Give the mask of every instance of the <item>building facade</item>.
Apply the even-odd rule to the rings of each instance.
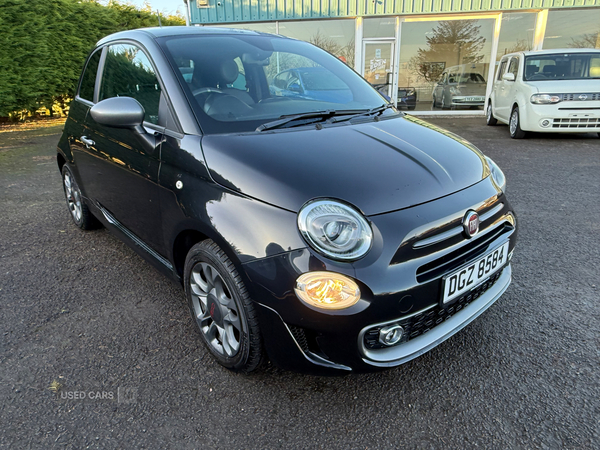
[[[448,109],[446,99],[459,89],[473,98],[488,99],[496,66],[503,55],[514,51],[567,48],[600,48],[600,0],[221,0],[188,0],[188,17],[192,26],[226,26],[279,34],[311,42],[334,54],[352,67],[379,90],[393,99],[403,98],[408,107],[421,114],[439,114],[442,110],[452,114],[473,114],[477,110],[483,113],[484,103]]]

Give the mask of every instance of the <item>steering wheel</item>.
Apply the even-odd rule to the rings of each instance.
[[[192,91],[193,96],[196,96],[205,93],[223,93],[223,91],[217,88],[211,87],[203,87]]]
[[[539,80],[545,79],[549,78],[545,75],[541,73],[537,73],[533,75],[528,79],[531,80]]]

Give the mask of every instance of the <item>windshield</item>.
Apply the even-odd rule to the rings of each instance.
[[[161,38],[159,42],[164,49],[193,107],[204,133],[210,134],[246,131],[252,131],[262,124],[288,116],[320,111],[366,111],[383,105],[387,102],[366,82],[343,62],[326,52],[305,42],[275,36],[250,33],[234,33],[230,34],[210,34]],[[384,114],[395,114],[391,109]]]
[[[562,80],[591,79],[600,79],[600,53],[562,53],[558,54],[528,56],[525,60],[525,68],[524,77],[525,81]]]

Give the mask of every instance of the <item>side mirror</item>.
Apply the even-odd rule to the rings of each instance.
[[[505,73],[502,77],[503,80],[508,81],[514,82],[515,80],[515,75],[512,73]]]
[[[144,120],[145,112],[141,104],[136,100],[130,97],[113,97],[101,101],[91,108],[90,113],[94,121],[102,125],[120,128],[135,128],[141,126]]]
[[[145,112],[143,106],[136,100],[130,97],[113,97],[101,101],[95,105],[90,110],[90,114],[93,120],[99,124],[111,127],[128,129],[132,129],[142,144],[145,151],[152,153],[160,142],[155,135],[147,133],[142,125],[144,120]]]

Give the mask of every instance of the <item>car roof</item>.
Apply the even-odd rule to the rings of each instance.
[[[286,37],[255,31],[232,28],[218,27],[182,26],[169,26],[163,27],[142,28],[118,32],[107,36],[101,39],[97,45],[117,39],[121,39],[134,38],[142,33],[153,38],[176,36],[189,36],[212,35],[218,34],[223,35],[263,35],[284,38]]]
[[[582,48],[561,48],[557,49],[550,49],[534,51],[523,51],[510,53],[502,56],[503,58],[512,56],[521,55],[527,56],[538,55],[558,54],[567,53],[600,53],[600,49]]]

